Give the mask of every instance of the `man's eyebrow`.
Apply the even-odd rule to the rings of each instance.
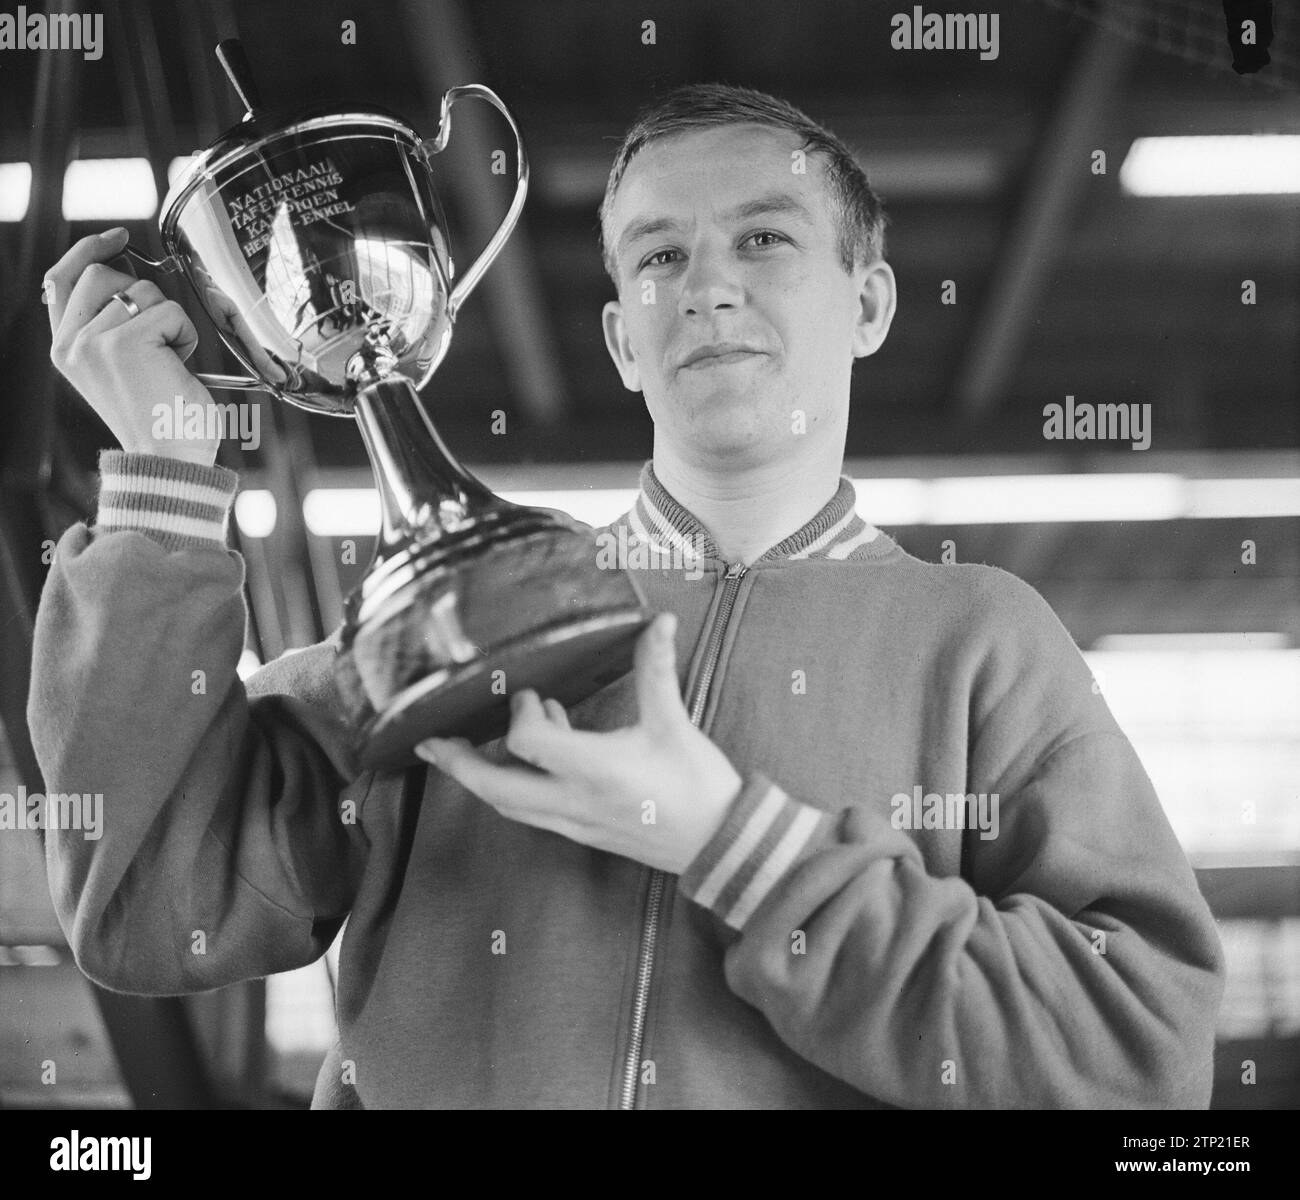
[[[771,193],[742,203],[724,214],[725,219],[735,221],[746,220],[761,216],[790,216],[812,223],[813,218],[807,207],[795,197],[785,193]],[[638,239],[676,230],[680,227],[680,222],[666,216],[653,216],[633,219],[618,240],[617,249],[620,254]]]
[[[787,193],[779,192],[758,197],[737,206],[724,215],[728,218],[735,220],[744,220],[759,216],[777,215],[797,217],[810,222],[814,219],[807,207],[795,197]]]
[[[637,218],[630,222],[618,240],[617,248],[620,253],[638,239],[674,230],[680,228],[680,223],[671,218],[661,216]]]

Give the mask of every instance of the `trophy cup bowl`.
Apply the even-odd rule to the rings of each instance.
[[[444,445],[418,396],[447,352],[458,310],[509,237],[527,195],[528,167],[519,128],[498,96],[478,84],[452,88],[442,99],[439,133],[426,141],[401,119],[378,110],[316,111],[282,123],[269,122],[258,102],[239,45],[223,42],[217,53],[249,110],[244,121],[195,158],[172,186],[159,219],[167,259],[149,265],[182,272],[227,345],[252,377],[199,375],[210,386],[258,389],[311,412],[356,419],[370,459],[382,508],[375,554],[359,586],[348,596],[335,676],[363,768],[395,769],[418,761],[412,747],[428,736],[462,736],[478,742],[500,735],[508,725],[508,694],[528,687],[570,706],[628,672],[636,637],[652,617],[628,572],[599,567],[593,531],[556,510],[519,506],[498,497],[459,464]],[[482,99],[501,111],[514,132],[517,151],[515,196],[503,222],[464,276],[455,282],[446,221],[433,184],[432,158],[448,144],[452,106],[466,98]]]

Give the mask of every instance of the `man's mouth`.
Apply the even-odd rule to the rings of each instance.
[[[743,361],[766,353],[756,348],[736,343],[720,343],[715,345],[702,347],[690,353],[681,363],[681,369],[695,370],[715,367]]]

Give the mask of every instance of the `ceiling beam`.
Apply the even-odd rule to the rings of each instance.
[[[566,388],[537,267],[526,228],[520,222],[479,287],[486,299],[488,316],[514,400],[530,423],[553,426],[566,416]],[[472,36],[463,6],[455,0],[406,0],[403,9],[410,32],[419,83],[429,110],[437,114],[443,93],[450,87],[477,81],[482,71],[471,44]],[[501,115],[489,112],[486,105],[466,103],[456,109],[451,140],[477,169],[451,172],[451,186],[474,247],[460,246],[462,262],[485,245],[495,231],[504,211],[499,187],[489,171],[495,149],[506,145]]]
[[[1042,133],[1036,157],[1030,168],[1017,214],[996,257],[988,291],[981,304],[954,381],[952,396],[961,419],[969,424],[996,409],[1021,358],[1050,271],[1057,257],[1071,217],[1093,177],[1090,167],[1091,151],[1102,147],[1108,110],[1115,100],[1135,51],[1135,43],[1095,25],[1086,33],[1057,106]],[[1107,6],[1116,20],[1127,10],[1132,20],[1145,6],[1132,0],[1107,0]],[[1107,164],[1108,170],[1119,168],[1116,162]]]

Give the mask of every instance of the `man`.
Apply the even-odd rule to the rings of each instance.
[[[533,693],[516,694],[508,738],[481,752],[456,739],[425,743],[428,773],[360,774],[347,756],[326,643],[269,665],[243,690],[234,673],[243,637],[242,562],[221,541],[236,478],[212,464],[216,447],[154,445],[140,416],[153,400],[201,390],[181,366],[195,333],[153,287],[103,268],[123,239],[79,243],[53,271],[54,360],[107,419],[128,453],[105,453],[98,523],[65,534],[41,604],[30,720],[49,788],[105,792],[105,831],[99,842],[49,835],[51,890],[81,968],[119,990],[180,993],[297,967],[322,955],[346,917],[338,991],[339,1048],[322,1069],[317,1104],[519,1106],[1153,1106],[1206,1104],[1223,964],[1214,926],[1146,775],[1065,630],[1033,589],[995,568],[921,563],[859,517],[842,466],[852,364],[884,342],[896,307],[879,202],[843,144],[786,103],[749,90],[705,85],[677,90],[639,119],[618,151],[601,217],[605,258],[619,297],[604,310],[605,339],[626,387],[643,392],[656,432],[636,506],[613,527],[631,544],[685,555],[694,569],[643,570],[640,582],[660,617],[639,643],[635,672],[569,712]],[[108,301],[123,286],[142,313]]]

